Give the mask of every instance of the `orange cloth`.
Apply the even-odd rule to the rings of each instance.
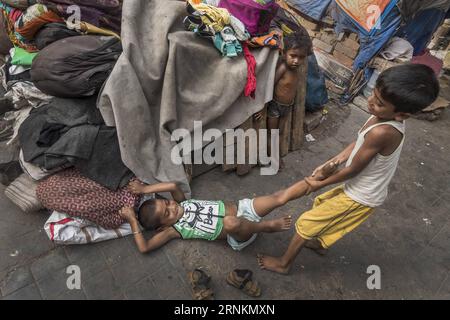
[[[55,13],[51,11],[42,13],[38,16],[36,16],[31,20],[19,25],[16,24],[16,31],[26,39],[29,41],[33,40],[35,35],[45,24],[52,23],[64,23],[64,20]]]

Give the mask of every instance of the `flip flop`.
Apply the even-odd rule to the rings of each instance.
[[[192,295],[194,300],[214,300],[214,293],[212,289],[211,289],[209,285],[211,278],[206,272],[198,268],[193,271],[188,273],[188,278],[191,285],[191,289]]]
[[[252,280],[253,272],[249,270],[240,270],[236,269],[229,273],[227,277],[226,282],[230,285],[242,291],[246,294],[251,297],[261,297],[261,290],[258,282]]]

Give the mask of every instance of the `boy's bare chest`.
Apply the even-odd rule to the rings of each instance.
[[[299,78],[299,74],[297,71],[287,70],[282,76],[277,84],[277,86],[284,87],[295,87],[296,89],[298,82]]]
[[[297,91],[298,85],[299,76],[297,72],[286,71],[280,79],[276,85],[275,90],[275,96],[279,102],[286,103],[291,103],[295,96]]]

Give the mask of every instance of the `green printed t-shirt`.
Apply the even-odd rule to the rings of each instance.
[[[180,203],[184,210],[184,215],[173,227],[179,232],[183,239],[200,239],[212,241],[217,239],[222,231],[224,225],[223,220],[225,216],[225,205],[223,201],[212,201],[188,200]]]

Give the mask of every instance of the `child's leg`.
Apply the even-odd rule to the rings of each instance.
[[[271,130],[279,129],[279,125],[280,119],[279,117],[268,117],[267,120],[267,126],[269,131],[269,135]]]
[[[328,252],[328,249],[325,249],[322,245],[318,239],[313,239],[306,241],[304,247],[312,250],[316,253],[321,256],[325,256]]]
[[[231,236],[236,240],[242,242],[248,241],[255,233],[271,233],[285,231],[291,229],[292,220],[292,216],[287,216],[277,219],[267,221],[255,222],[250,221],[244,218],[239,218],[232,216],[227,216],[224,220],[224,230],[226,234]]]
[[[279,117],[272,117],[268,116],[267,119],[267,131],[268,135],[267,144],[268,156],[270,156],[272,155],[271,144],[272,130],[280,129],[279,128]]]
[[[304,239],[296,232],[290,243],[290,244],[286,252],[280,257],[274,257],[262,255],[258,255],[258,262],[261,268],[262,269],[271,271],[276,272],[282,274],[288,274],[295,259],[301,250],[305,243],[305,239]]]
[[[280,116],[279,121],[278,127],[279,129],[280,141],[279,154],[278,154],[280,165],[280,169],[284,169],[285,168],[285,164],[282,158],[282,152],[281,145],[282,141],[287,137],[285,136],[289,134],[289,127],[288,129],[289,121],[289,116],[292,114],[289,112],[291,108],[283,107],[283,111]]]
[[[275,209],[279,207],[283,206],[290,201],[301,197],[308,193],[309,185],[303,180],[296,183],[288,188],[267,196],[258,197],[254,199],[253,204],[256,213],[261,217],[263,217],[270,213]]]

